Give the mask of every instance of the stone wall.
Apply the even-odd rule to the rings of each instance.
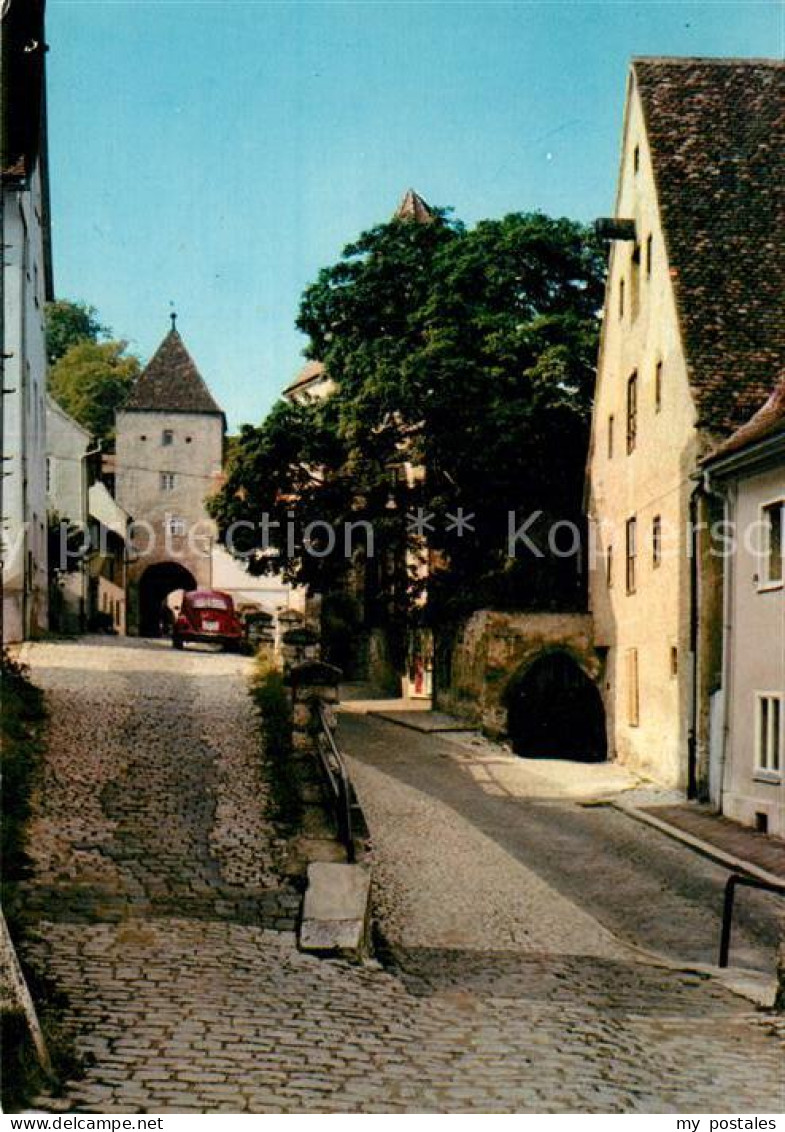
[[[448,660],[450,683],[448,688],[436,690],[436,706],[482,727],[487,734],[498,738],[506,733],[507,715],[505,695],[510,686],[536,660],[547,653],[557,650],[568,653],[592,680],[599,680],[602,664],[593,646],[592,619],[588,614],[562,613],[506,613],[482,610],[472,615],[459,632],[452,646]]]

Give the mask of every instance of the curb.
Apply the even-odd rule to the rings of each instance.
[[[716,863],[733,871],[782,888],[785,893],[785,878],[725,851],[712,844],[631,805],[611,799],[610,805],[632,819],[654,828]]]

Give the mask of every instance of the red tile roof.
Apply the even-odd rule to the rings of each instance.
[[[748,448],[781,433],[785,433],[785,371],[765,404],[743,425],[738,429],[722,444],[709,455],[707,462],[709,463],[716,458],[724,457]]]
[[[212,396],[176,329],[172,329],[166,336],[153,357],[137,379],[129,397],[123,406],[123,411],[142,411],[222,415],[222,411]]]
[[[284,395],[310,384],[324,376],[325,368],[322,362],[318,361],[310,360],[303,367],[296,377],[284,390]]]
[[[408,221],[413,221],[423,224],[432,223],[434,215],[431,209],[422,197],[414,189],[409,189],[404,195],[394,215],[393,219]]]
[[[728,433],[745,421],[769,393],[772,374],[785,369],[785,63],[773,60],[652,58],[633,61],[633,73],[641,96],[671,274],[673,279],[690,380],[697,406],[700,426]]]

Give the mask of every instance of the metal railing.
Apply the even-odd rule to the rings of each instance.
[[[317,701],[314,706],[316,719],[318,723],[317,748],[325,782],[333,801],[339,839],[346,849],[347,861],[352,864],[355,860],[355,849],[352,822],[352,795],[350,781],[343,758],[338,748],[328,716],[328,708],[324,703]]]
[[[785,881],[781,884],[764,881],[750,876],[737,873],[732,873],[728,879],[725,886],[722,925],[718,964],[721,969],[728,966],[731,936],[732,921],[736,886],[741,885],[767,891],[785,897]]]

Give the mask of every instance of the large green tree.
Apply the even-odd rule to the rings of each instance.
[[[115,411],[123,404],[140,369],[139,360],[126,352],[126,342],[111,340],[98,342],[85,339],[71,346],[49,369],[49,390],[59,404],[97,439],[111,444],[114,434]]]
[[[67,300],[57,300],[46,305],[46,343],[48,359],[51,366],[73,346],[84,341],[96,342],[109,331],[98,321],[96,309],[89,304]]]
[[[542,511],[542,520],[526,533],[544,542],[547,520],[579,522],[604,272],[604,255],[587,229],[573,222],[529,213],[481,223],[469,231],[439,211],[430,224],[396,219],[361,236],[304,294],[297,326],[309,337],[309,355],[324,362],[338,389],[328,403],[301,408],[279,407],[259,429],[246,428],[214,512],[224,530],[239,519],[256,523],[282,505],[301,529],[314,517],[337,523],[364,518],[373,524],[375,539],[374,579],[378,614],[407,619],[416,611],[440,623],[478,605],[565,604],[577,599],[574,559],[507,554],[511,517]],[[324,587],[341,567],[343,543],[329,559],[316,558],[299,542],[293,556],[283,544],[283,527],[269,532],[294,578]],[[419,576],[407,570],[413,547],[427,547],[431,559],[426,607],[417,602]],[[421,538],[412,538],[410,517],[431,514]],[[449,519],[460,511],[471,516],[470,529]]]

